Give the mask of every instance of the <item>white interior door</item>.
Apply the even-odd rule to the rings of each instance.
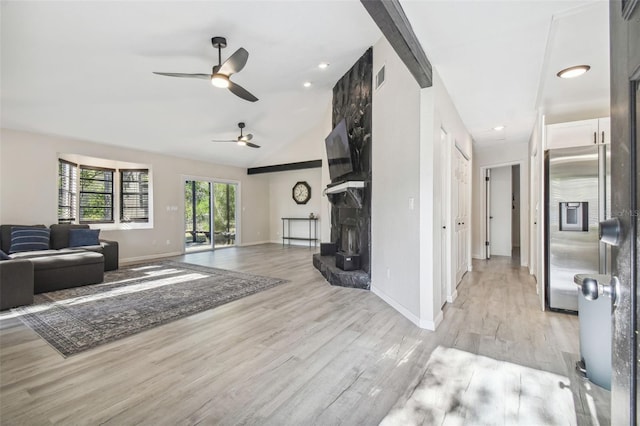
[[[490,251],[492,255],[501,256],[511,256],[512,246],[511,224],[512,216],[512,191],[511,184],[512,166],[505,166],[491,169],[490,186],[490,219],[491,223],[490,230]]]
[[[450,200],[449,194],[450,190],[450,158],[449,154],[450,150],[447,133],[441,129],[440,162],[441,167],[440,174],[440,217],[441,229],[440,266],[441,302],[443,306],[450,296],[449,273],[451,253],[449,249],[449,227],[448,220]]]
[[[469,178],[468,161],[457,148],[456,150],[455,171],[454,175],[456,204],[455,202],[455,225],[456,257],[456,286],[461,280],[468,269],[469,219],[468,192]]]

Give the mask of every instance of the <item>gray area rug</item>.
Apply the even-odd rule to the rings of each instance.
[[[105,274],[105,281],[100,284],[84,286],[36,295],[32,305],[13,310],[24,323],[35,331],[65,357],[199,312],[204,311],[281,284],[284,280],[219,269],[172,261],[163,261],[125,267]]]
[[[431,354],[424,376],[407,401],[393,408],[380,424],[384,426],[399,425],[526,425],[532,426],[549,425],[577,425],[572,392],[568,378],[554,374],[493,359],[454,349],[439,347]]]

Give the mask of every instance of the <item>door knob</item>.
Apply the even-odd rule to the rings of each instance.
[[[620,243],[621,233],[621,224],[619,218],[611,218],[613,219],[608,219],[599,223],[599,238],[601,242],[614,246],[616,246]]]
[[[610,284],[602,284],[594,278],[583,278],[581,289],[582,293],[587,300],[591,301],[596,300],[601,296],[606,296],[612,299],[613,303],[615,304],[617,295],[619,292],[619,281],[617,277],[612,277]]]

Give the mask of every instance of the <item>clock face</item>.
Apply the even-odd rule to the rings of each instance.
[[[311,196],[311,189],[307,182],[297,182],[294,186],[292,192],[292,196],[294,200],[297,204],[306,204],[309,200]]]

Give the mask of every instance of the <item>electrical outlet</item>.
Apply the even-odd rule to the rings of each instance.
[[[386,273],[388,280],[391,276],[391,272],[390,268],[387,268]]]

